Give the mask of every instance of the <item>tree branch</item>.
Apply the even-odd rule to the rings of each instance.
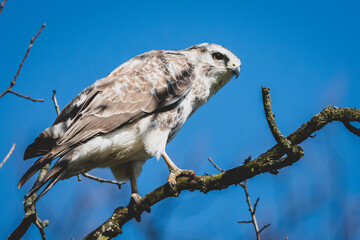
[[[34,99],[28,96],[25,96],[16,92],[12,90],[12,88],[16,83],[17,78],[24,63],[32,47],[34,42],[38,36],[42,31],[45,26],[45,24],[44,23],[38,32],[35,36],[36,37],[31,38],[31,40],[25,55],[20,65],[14,78],[11,82],[9,86],[4,92],[0,94],[0,98],[4,96],[5,94],[10,93],[11,93],[17,96],[30,100],[34,102],[42,102],[45,100],[43,99]],[[7,1],[5,1],[0,5],[2,6],[0,10],[0,13],[3,6],[3,4]]]
[[[232,185],[237,184],[260,174],[274,171],[291,165],[299,160],[304,154],[299,150],[297,154],[289,154],[285,157],[283,157],[287,152],[283,145],[279,143],[252,161],[247,161],[242,165],[218,174],[203,176],[193,176],[195,177],[183,176],[177,178],[177,182],[176,191],[172,190],[168,184],[165,184],[152,191],[139,200],[139,204],[133,208],[128,206],[126,207],[118,207],[109,219],[95,230],[83,238],[87,240],[94,239],[111,239],[122,233],[122,226],[130,220],[139,215],[150,207],[163,200],[170,197],[176,197],[184,190],[192,191],[197,190],[204,193],[214,190],[222,190]],[[312,118],[293,133],[285,138],[294,145],[300,144],[308,138],[314,133],[333,121],[353,121],[360,122],[360,110],[347,108],[340,108],[328,106]]]
[[[15,146],[16,145],[14,142],[13,144],[7,155],[5,156],[3,160],[0,164],[0,168],[1,168],[12,154],[14,152]]]
[[[343,123],[346,128],[352,133],[355,134],[355,135],[360,137],[360,129],[357,128],[351,125],[349,121],[344,121]]]
[[[303,151],[301,147],[297,146],[292,146],[292,143],[286,137],[282,135],[275,121],[275,115],[272,110],[271,103],[270,93],[270,89],[266,87],[262,87],[263,104],[267,121],[272,134],[274,138],[277,142],[280,145],[284,148],[288,155],[290,155],[296,158],[297,157],[302,157],[303,155]]]
[[[126,183],[127,182],[122,182],[111,180],[100,178],[87,173],[85,173],[81,175],[83,176],[90,179],[97,181],[101,183],[109,183],[117,185],[119,189],[121,189],[121,185]],[[81,181],[80,175],[78,175],[78,180]]]
[[[209,162],[218,170],[221,172],[224,172],[224,170],[220,168],[220,167],[215,164],[211,158],[212,157],[208,157]]]
[[[3,8],[7,0],[4,0],[4,1],[0,3],[0,15],[1,13]]]
[[[8,236],[8,240],[17,240],[22,238],[32,224],[33,224],[39,229],[42,240],[46,240],[45,228],[49,225],[49,220],[41,221],[37,214],[36,206],[32,203],[36,200],[37,192],[36,192],[30,196],[27,194],[25,195],[24,206],[24,210],[25,214],[21,222],[17,228]],[[41,181],[46,174],[49,170],[51,164],[49,162],[41,169],[37,179],[34,185]],[[58,107],[56,97],[56,92],[57,91],[53,90],[53,97],[52,97],[56,111]]]
[[[43,240],[46,240],[45,231],[45,227],[49,224],[48,220],[42,221],[40,219],[37,214],[36,206],[33,203],[35,200],[37,196],[37,192],[30,196],[27,194],[25,195],[24,206],[24,210],[25,214],[20,224],[19,225],[8,237],[9,240],[18,240],[22,238],[32,224],[33,224],[38,227],[39,230]],[[44,166],[41,170],[39,175],[35,183],[35,184],[40,181],[41,181],[48,171],[50,166],[50,163]]]
[[[240,185],[244,190],[246,196],[246,200],[249,207],[249,211],[251,215],[252,219],[251,221],[245,221],[247,223],[249,222],[253,224],[256,234],[256,239],[258,240],[262,239],[260,237],[260,232],[256,218],[255,213],[255,207],[253,208],[250,198],[250,196],[247,189],[247,180],[245,180],[244,183],[240,183]],[[239,223],[243,223],[244,221],[239,221]],[[257,206],[258,201],[257,199],[256,204]]]
[[[56,90],[53,90],[53,94],[52,99],[54,103],[55,110],[58,116],[60,113],[60,109],[57,101],[56,94]]]

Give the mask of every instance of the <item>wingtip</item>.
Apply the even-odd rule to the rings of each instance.
[[[22,179],[18,182],[17,187],[19,189],[24,185],[24,181],[23,183]]]

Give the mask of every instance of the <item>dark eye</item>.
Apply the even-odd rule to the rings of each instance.
[[[214,60],[223,60],[224,59],[224,55],[218,52],[214,53],[213,52],[212,56]]]

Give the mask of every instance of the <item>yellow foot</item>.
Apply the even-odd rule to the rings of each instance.
[[[176,169],[171,171],[169,176],[167,180],[171,188],[174,190],[175,186],[177,185],[176,178],[182,175],[189,176],[195,176],[195,172],[192,170],[183,170],[178,168]]]
[[[139,205],[141,197],[138,193],[132,193],[131,195],[130,204],[134,204]]]

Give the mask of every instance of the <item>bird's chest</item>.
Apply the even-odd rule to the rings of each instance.
[[[180,105],[170,111],[169,111],[165,113],[164,114],[162,122],[168,127],[169,131],[168,140],[167,142],[170,142],[176,135],[184,125],[185,123],[188,119],[202,104],[193,100],[197,100],[196,99],[191,97],[184,99],[184,100]]]

